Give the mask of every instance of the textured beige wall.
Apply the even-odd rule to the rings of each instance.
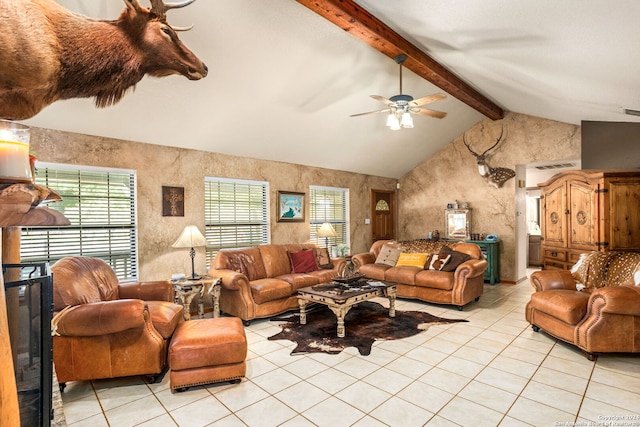
[[[500,190],[490,187],[479,174],[475,159],[465,146],[461,135],[401,179],[398,195],[399,239],[424,238],[430,230],[444,230],[444,210],[447,204],[456,200],[468,202],[472,210],[472,233],[497,233],[502,241],[500,276],[502,280],[517,281],[515,264],[516,244],[515,221],[516,179],[508,180]],[[505,132],[503,140],[488,156],[488,163],[493,167],[507,167],[515,170],[515,166],[542,161],[580,158],[580,127],[572,125],[509,112],[502,121],[484,120],[467,131],[467,139],[476,153],[480,153],[494,144],[504,122]]]
[[[364,225],[364,219],[370,216],[370,189],[394,190],[396,186],[396,179],[379,177],[277,162],[252,159],[186,149],[139,143],[45,129],[32,128],[31,149],[36,152],[39,160],[46,162],[129,169],[137,170],[137,195],[139,274],[140,280],[159,280],[166,279],[176,272],[190,273],[190,261],[186,250],[170,248],[186,224],[194,224],[204,231],[204,176],[212,176],[269,181],[270,185],[271,209],[271,243],[297,243],[309,241],[308,215],[306,223],[277,223],[276,196],[278,190],[302,192],[307,193],[310,185],[350,188],[351,243],[352,254],[369,250],[371,238],[370,226]],[[161,186],[177,186],[185,188],[185,217],[162,217]],[[196,272],[201,274],[205,272],[204,250],[198,248],[196,258]]]

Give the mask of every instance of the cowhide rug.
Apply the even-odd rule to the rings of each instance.
[[[361,355],[370,355],[371,347],[375,340],[391,340],[405,338],[416,334],[428,328],[428,324],[435,323],[444,323],[467,322],[462,319],[447,319],[434,316],[424,312],[414,311],[402,311],[396,310],[396,315],[393,319],[388,316],[388,309],[377,303],[371,302],[362,302],[350,310],[345,318],[345,325],[346,333],[344,338],[337,338],[337,319],[327,306],[317,305],[307,312],[307,324],[299,325],[299,313],[287,314],[270,319],[272,321],[286,321],[282,326],[282,331],[268,338],[270,340],[280,340],[285,339],[298,343],[290,355],[304,353],[323,352],[331,354],[337,354],[347,347],[356,347]]]

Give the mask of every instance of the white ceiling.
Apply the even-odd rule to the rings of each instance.
[[[208,66],[210,71],[205,79],[193,82],[177,75],[160,79],[146,78],[116,106],[100,110],[94,108],[91,100],[60,101],[26,122],[30,125],[138,141],[399,178],[484,117],[452,96],[428,107],[449,113],[443,120],[417,116],[414,128],[391,131],[384,126],[385,115],[379,114],[350,118],[350,114],[382,109],[384,105],[368,97],[374,94],[389,97],[398,93],[398,64],[293,0],[199,0],[185,8],[168,12],[169,23],[179,26],[195,25],[193,29],[180,37]],[[588,120],[640,122],[640,117],[623,115],[623,108],[640,108],[640,2],[636,0],[393,0],[357,0],[357,3],[506,110],[576,124]],[[95,18],[115,19],[125,4],[116,0],[56,0],[69,9]],[[443,91],[407,70],[403,72],[403,90],[416,98]]]

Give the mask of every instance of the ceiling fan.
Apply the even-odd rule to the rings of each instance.
[[[413,128],[413,120],[410,113],[418,114],[440,119],[445,117],[447,113],[425,108],[421,108],[421,106],[446,98],[445,94],[435,94],[416,99],[409,95],[402,94],[402,65],[408,57],[402,53],[394,58],[400,67],[399,82],[400,94],[395,95],[388,99],[378,95],[371,95],[371,97],[387,105],[388,108],[380,110],[350,115],[353,117],[371,114],[389,112],[386,125],[393,130],[397,130],[402,127],[409,128]]]

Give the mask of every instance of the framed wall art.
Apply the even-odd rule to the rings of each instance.
[[[184,216],[184,187],[178,187],[162,186],[162,202],[163,216]]]
[[[305,193],[282,191],[278,191],[277,206],[277,222],[305,222]]]

